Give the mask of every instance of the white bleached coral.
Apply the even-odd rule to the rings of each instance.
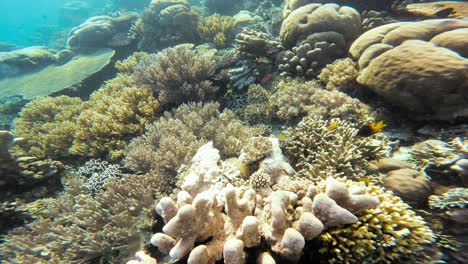
[[[306,241],[310,240],[319,235],[326,227],[356,223],[359,218],[355,215],[358,211],[376,207],[380,202],[378,198],[365,194],[365,188],[347,188],[345,184],[329,177],[326,182],[326,188],[318,188],[310,182],[301,186],[302,191],[296,192],[281,189],[267,193],[259,192],[245,186],[235,187],[229,184],[220,190],[219,186],[210,186],[208,181],[203,189],[196,188],[191,190],[191,194],[182,188],[175,201],[168,197],[162,198],[156,207],[156,211],[163,219],[165,224],[161,231],[152,236],[151,244],[157,247],[159,251],[173,260],[180,260],[188,256],[187,263],[213,263],[224,258],[225,263],[245,263],[250,254],[245,249],[267,245],[268,251],[263,253],[259,258],[259,263],[263,263],[262,258],[271,263],[288,260],[293,262],[298,261],[302,254]],[[196,156],[208,148],[213,153],[213,146],[209,143],[201,147]],[[210,155],[200,156],[211,160]],[[199,162],[193,165],[210,163]],[[338,201],[333,200],[330,196],[334,197]],[[326,189],[321,193],[319,189]],[[195,183],[201,181],[191,181]]]

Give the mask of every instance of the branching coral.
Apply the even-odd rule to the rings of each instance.
[[[209,100],[217,90],[217,87],[213,85],[211,81],[208,80],[215,70],[215,63],[210,58],[197,55],[196,53],[186,46],[179,46],[166,49],[159,53],[150,55],[144,59],[134,68],[135,72],[134,76],[139,83],[149,86],[152,89],[162,105],[179,104],[183,102],[192,101]]]
[[[438,195],[433,195],[429,196],[429,207],[433,209],[437,209],[458,208],[467,208],[468,204],[468,188],[453,188],[447,192],[442,195],[436,196]]]
[[[270,105],[276,109],[276,114],[280,119],[289,121],[300,118],[304,116],[320,116],[324,118],[339,118],[357,123],[364,123],[372,118],[369,108],[358,100],[354,99],[343,93],[336,91],[329,91],[324,89],[317,81],[301,82],[297,80],[285,81],[279,83],[277,91],[270,99]]]
[[[234,18],[229,16],[222,16],[218,14],[215,14],[208,17],[201,19],[198,24],[198,31],[202,40],[205,42],[214,43],[217,48],[224,48],[232,42],[234,37],[233,32]]]
[[[409,260],[413,262],[421,257],[424,247],[434,241],[434,235],[421,217],[417,215],[399,198],[377,186],[371,185],[367,190],[368,194],[378,197],[381,203],[374,208],[365,210],[359,218],[358,222],[351,225],[332,229],[325,232],[318,238],[321,244],[320,254],[330,263],[394,263],[405,260]]]
[[[32,101],[25,106],[19,116],[15,121],[13,134],[26,139],[28,144],[24,149],[28,154],[41,158],[45,157],[56,158],[67,156],[68,150],[72,144],[76,128],[75,123],[82,108],[82,101],[78,98],[73,98],[65,96],[58,97],[46,97],[38,98]]]
[[[314,180],[319,180],[331,176],[338,177],[345,176],[351,179],[358,180],[366,176],[368,164],[368,160],[384,157],[387,153],[387,147],[384,138],[380,140],[375,140],[378,136],[376,135],[371,138],[363,138],[356,135],[357,131],[352,124],[339,120],[332,120],[331,122],[336,124],[336,128],[330,128],[329,123],[323,119],[319,118],[306,117],[295,127],[288,130],[288,135],[286,139],[283,143],[283,147],[290,160],[291,164],[299,170],[299,176],[308,178]]]
[[[37,219],[24,227],[20,227],[13,230],[4,238],[5,242],[0,247],[3,259],[11,263],[73,263],[99,261],[107,262],[122,263],[135,251],[142,246],[145,239],[142,234],[149,231],[151,223],[150,208],[154,201],[152,195],[155,184],[148,178],[143,176],[127,175],[120,181],[109,182],[103,191],[99,192],[93,197],[86,193],[77,177],[69,178],[65,183],[65,193],[57,199],[46,199],[38,212]]]
[[[357,64],[350,58],[336,60],[336,61],[331,64],[326,65],[326,67],[322,69],[318,77],[322,82],[326,84],[326,88],[329,90],[333,90],[346,91],[351,89],[357,85],[356,79],[358,74]]]
[[[125,165],[131,169],[152,175],[160,178],[159,190],[170,194],[176,181],[177,171],[182,164],[188,162],[200,146],[209,141],[213,141],[215,146],[220,150],[223,157],[237,156],[242,148],[248,141],[251,136],[257,136],[263,134],[263,129],[247,127],[237,120],[233,112],[229,111],[219,112],[219,104],[214,103],[200,104],[184,104],[171,113],[167,113],[157,121],[147,127],[147,131],[144,135],[133,140],[126,152]]]

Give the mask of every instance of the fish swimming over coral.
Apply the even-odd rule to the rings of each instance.
[[[383,121],[378,121],[380,122],[371,122],[362,126],[359,130],[358,129],[357,135],[363,137],[368,137],[378,133],[382,132],[382,129],[387,126],[386,125]]]
[[[468,18],[468,3],[459,1],[449,1],[445,2],[420,3],[407,5],[404,10],[409,13],[425,17],[436,18]]]

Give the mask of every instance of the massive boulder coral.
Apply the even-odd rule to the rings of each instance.
[[[168,197],[162,198],[156,206],[156,211],[162,218],[165,224],[161,231],[153,235],[150,242],[162,253],[169,256],[171,260],[179,260],[188,256],[187,263],[213,263],[222,259],[227,263],[237,263],[254,262],[255,254],[250,256],[247,250],[258,247],[263,253],[261,259],[269,258],[274,264],[285,260],[295,262],[299,260],[305,247],[305,242],[316,237],[326,228],[355,223],[361,211],[376,207],[381,202],[377,198],[366,194],[365,188],[356,186],[349,188],[344,183],[331,178],[327,179],[325,190],[321,191],[311,183],[301,186],[301,192],[278,190],[268,193],[257,192],[245,186],[235,187],[228,183],[221,185],[217,184],[215,175],[207,172],[216,172],[217,162],[206,162],[192,164],[192,166],[203,168],[210,164],[213,169],[191,170],[199,174],[191,176],[200,180],[192,180],[184,184],[175,201]],[[215,161],[219,156],[201,154],[215,151],[210,143],[201,148],[195,157],[211,159],[213,156]],[[206,188],[199,187],[202,182]]]
[[[139,17],[138,13],[130,12],[117,17],[103,16],[96,16],[90,18],[78,26],[72,29],[67,40],[67,48],[80,52],[88,52],[107,47],[116,47],[128,45],[132,42],[132,38],[128,34],[130,29]]]
[[[281,29],[280,36],[285,46],[290,48],[296,45],[300,42],[308,38],[308,43],[317,42],[311,40],[334,40],[344,44],[348,44],[358,36],[361,30],[361,21],[359,13],[351,7],[343,6],[339,6],[335,4],[308,4],[293,11],[283,22]]]
[[[402,108],[411,113],[413,118],[420,118],[444,120],[452,120],[468,116],[468,70],[468,49],[468,21],[453,19],[435,19],[416,22],[402,22],[385,25],[366,32],[353,43],[350,49],[350,53],[358,62],[360,70],[357,81],[375,92],[389,102]]]
[[[348,47],[355,38],[357,38],[361,31],[361,21],[359,13],[351,7],[343,6],[339,6],[335,4],[308,4],[293,11],[283,22],[280,33],[283,45],[291,50],[285,52],[279,68],[283,75],[302,76],[310,78],[319,74],[318,70],[322,67],[347,53]]]

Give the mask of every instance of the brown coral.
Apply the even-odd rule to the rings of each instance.
[[[201,19],[198,24],[197,28],[201,38],[205,42],[214,43],[217,48],[224,48],[230,44],[233,40],[234,36],[233,35],[234,18],[229,16],[222,16],[218,14],[215,14],[208,17]]]
[[[349,91],[357,85],[356,79],[358,74],[357,64],[350,58],[336,60],[332,63],[325,66],[321,71],[318,77],[322,82],[326,84],[326,89],[330,90]]]
[[[177,105],[183,102],[190,101],[194,101],[209,100],[215,93],[219,89],[208,80],[215,70],[215,62],[210,58],[198,55],[188,47],[184,46],[178,46],[173,48],[168,48],[157,54],[152,54],[141,61],[134,67],[135,72],[134,76],[137,82],[150,87],[153,91],[162,105]]]

